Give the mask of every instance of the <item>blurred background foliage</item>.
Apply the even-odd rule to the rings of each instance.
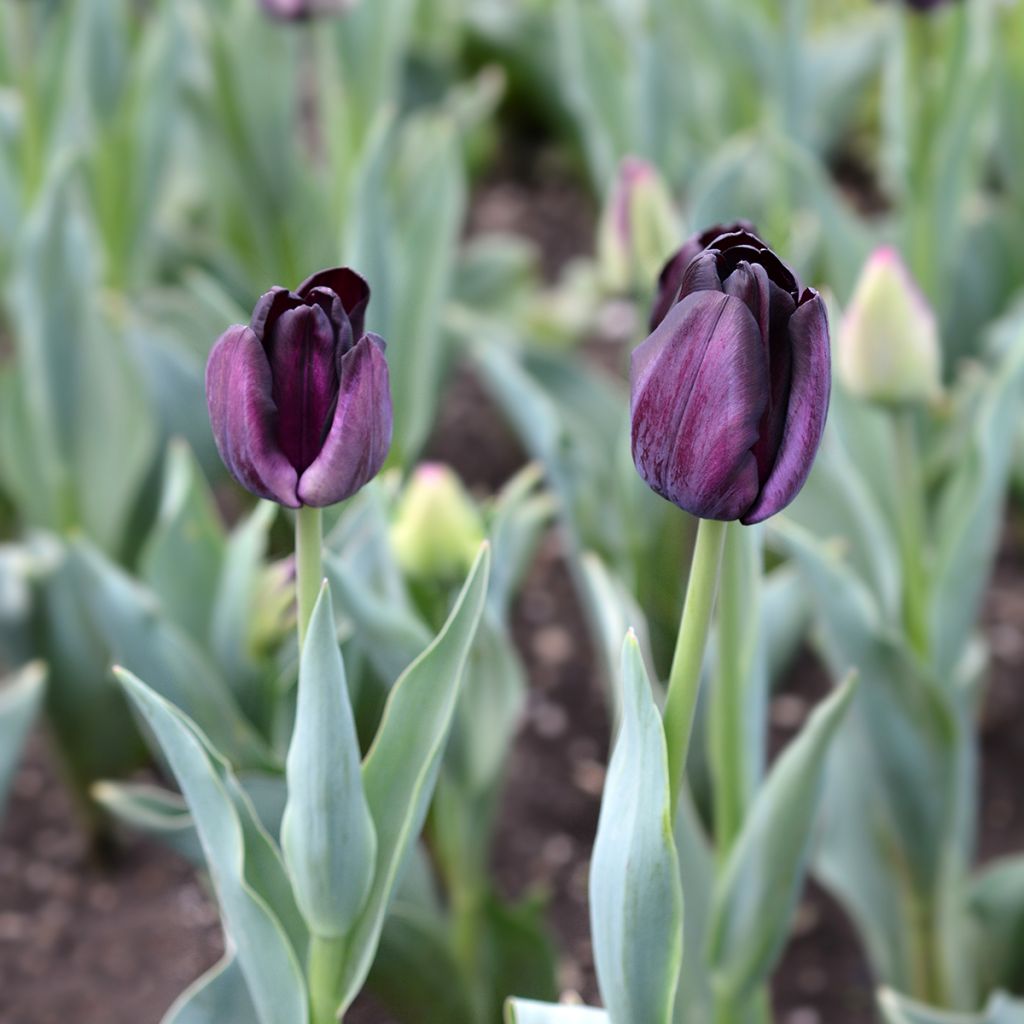
[[[171,797],[118,782],[152,757],[108,671],[116,659],[187,711],[252,782],[271,822],[294,702],[295,652],[288,628],[287,522],[280,510],[254,507],[227,480],[210,438],[202,385],[210,345],[273,284],[293,286],[318,267],[348,262],[372,282],[369,328],[388,338],[396,421],[389,475],[335,517],[329,562],[361,735],[371,736],[387,687],[445,617],[459,574],[426,579],[399,558],[388,526],[450,400],[457,372],[475,376],[533,465],[472,513],[496,545],[495,575],[479,651],[430,822],[452,923],[429,890],[408,899],[417,910],[385,936],[385,950],[456,928],[452,969],[477,980],[448,1020],[493,1020],[503,993],[551,996],[550,957],[520,957],[521,976],[503,976],[498,952],[540,942],[538,908],[501,906],[487,879],[487,839],[526,684],[510,634],[511,605],[542,532],[556,519],[606,679],[614,678],[623,626],[637,625],[656,678],[667,675],[693,526],[638,481],[629,458],[626,351],[642,333],[654,281],[637,273],[611,283],[592,223],[572,242],[582,255],[553,270],[539,234],[470,231],[477,196],[526,162],[535,180],[554,173],[587,210],[611,205],[625,158],[648,161],[670,197],[650,252],[617,255],[657,266],[692,230],[743,216],[841,309],[869,252],[882,242],[898,246],[939,318],[949,401],[928,422],[934,489],[969,495],[989,546],[954,549],[971,566],[970,601],[935,612],[951,629],[948,649],[926,652],[929,669],[956,679],[940,698],[956,729],[972,732],[971,641],[1008,475],[1019,470],[1020,403],[1002,397],[1017,385],[1024,252],[1024,5],[1003,0],[963,0],[927,17],[870,0],[363,0],[337,16],[291,25],[268,19],[255,0],[0,0],[0,674],[19,671],[0,702],[4,747],[14,750],[41,700],[87,822],[100,835],[111,812],[189,849],[189,823]],[[853,566],[887,617],[893,609],[887,491],[875,472],[871,417],[840,399],[838,420],[792,531],[773,544],[764,600],[766,677],[780,673],[811,614],[785,553],[827,582],[830,562],[799,530],[846,537]],[[878,972],[913,989],[901,967],[891,934],[869,938]],[[962,806],[937,810],[961,860],[969,858]],[[950,467],[969,447],[991,471],[980,488]],[[479,929],[490,929],[489,974],[479,972]],[[697,797],[708,803],[708,766],[694,765]],[[826,647],[838,673],[846,655]]]

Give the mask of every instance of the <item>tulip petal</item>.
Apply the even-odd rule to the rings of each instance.
[[[321,307],[304,305],[296,309],[287,311],[277,319],[265,344],[273,379],[273,397],[278,410],[278,437],[281,449],[300,475],[319,453],[338,392],[338,375],[333,328]]]
[[[294,309],[305,304],[301,297],[284,288],[276,286],[261,296],[253,310],[249,325],[252,330],[261,341],[266,338],[268,330],[272,329],[274,323],[280,315],[288,310]]]
[[[306,299],[314,289],[327,289],[337,294],[350,320],[354,338],[358,340],[362,337],[365,329],[365,315],[370,296],[370,287],[363,277],[349,268],[333,268],[316,273],[302,282],[296,291]]]
[[[248,326],[236,325],[225,332],[213,347],[206,367],[206,391],[212,431],[221,459],[241,485],[258,496],[296,509],[300,504],[296,493],[297,473],[279,447],[277,439],[277,409],[273,399],[271,370],[260,340]]]
[[[692,514],[711,519],[735,519],[744,514],[758,494],[757,464],[751,450],[758,438],[758,427],[768,402],[766,351],[755,319],[743,301],[718,291],[694,292],[674,306],[656,332],[635,351],[632,368],[632,443],[634,460],[642,477],[656,492]]]
[[[680,285],[677,302],[696,292],[705,291],[723,292],[722,280],[719,273],[718,256],[714,250],[705,250],[692,259],[684,272]]]
[[[383,352],[385,343],[375,335],[367,334],[344,357],[341,364],[341,386],[337,405],[331,426],[318,456],[301,476],[298,485],[298,496],[304,504],[318,507],[333,504],[351,496],[379,471],[387,455],[392,435],[392,412],[388,368]]]
[[[786,419],[781,441],[774,465],[756,500],[741,520],[748,525],[763,521],[789,504],[805,483],[822,438],[829,402],[831,375],[828,322],[825,304],[816,292],[808,290],[790,320],[789,335],[792,366]]]

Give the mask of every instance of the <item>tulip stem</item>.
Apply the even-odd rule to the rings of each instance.
[[[913,410],[901,409],[894,413],[894,442],[897,468],[903,490],[901,497],[900,534],[903,562],[903,609],[906,632],[912,648],[923,658],[927,657],[930,645],[927,601],[928,597],[928,576],[925,556],[925,546],[927,542],[927,518],[924,490],[917,439],[917,429]]]
[[[296,512],[296,540],[295,545],[297,602],[298,606],[297,625],[300,655],[304,642],[306,633],[316,602],[323,575],[322,564],[322,509],[304,506]]]
[[[701,520],[698,529],[682,615],[670,672],[664,714],[664,726],[667,744],[671,807],[674,812],[684,780],[686,762],[701,680],[701,672],[713,609],[726,532],[726,523],[713,520]]]

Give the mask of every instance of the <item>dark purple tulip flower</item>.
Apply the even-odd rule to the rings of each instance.
[[[679,271],[680,260],[695,247],[692,240],[667,264],[651,334],[632,354],[632,452],[639,474],[655,492],[697,517],[755,524],[783,509],[797,494],[806,480],[822,437],[830,395],[830,354],[827,315],[823,301],[814,289],[801,289],[792,271],[747,227],[713,236]]]
[[[339,14],[352,6],[355,0],[261,0],[261,5],[264,11],[270,16],[280,20],[293,21],[302,21],[323,15]]]
[[[206,391],[212,429],[220,455],[236,479],[252,493],[290,507],[332,505],[353,495],[381,469],[391,443],[392,409],[384,340],[363,330],[370,290],[363,278],[348,268],[337,268],[312,275],[294,292],[275,286],[256,305],[249,326],[236,325],[228,329],[212,348],[206,370]]]

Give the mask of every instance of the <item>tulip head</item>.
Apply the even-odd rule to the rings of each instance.
[[[354,5],[355,0],[260,0],[262,8],[267,15],[278,20],[287,21],[304,21],[316,17],[342,13]]]
[[[880,248],[873,253],[864,266],[843,321],[838,341],[838,374],[848,390],[862,398],[889,404],[925,401],[935,398],[941,390],[941,348],[935,315],[897,252],[890,248]]]
[[[649,281],[658,271],[673,248],[677,234],[678,216],[665,183],[652,165],[636,157],[627,157],[621,163],[618,176],[601,217],[598,235],[599,264],[604,284],[614,292],[627,292],[639,282]]]
[[[697,517],[757,523],[778,512],[796,496],[808,475],[822,437],[830,396],[830,353],[826,307],[816,291],[801,288],[793,274],[748,226],[714,236],[679,270],[681,259],[695,248],[692,239],[666,267],[655,312],[653,333],[633,352],[631,372],[632,453],[639,474],[655,492]]]
[[[404,572],[415,579],[426,579],[448,582],[458,579],[468,571],[485,536],[484,526],[479,510],[455,473],[448,466],[438,463],[424,463],[415,470],[399,501],[391,531],[391,539],[397,560]]]
[[[206,372],[207,401],[214,438],[223,461],[241,485],[256,495],[290,507],[331,505],[352,495],[379,471],[387,454],[392,434],[392,410],[384,340],[363,330],[370,291],[364,279],[345,267],[314,274],[294,292],[276,287],[261,297],[248,324],[228,328],[211,350]]]

